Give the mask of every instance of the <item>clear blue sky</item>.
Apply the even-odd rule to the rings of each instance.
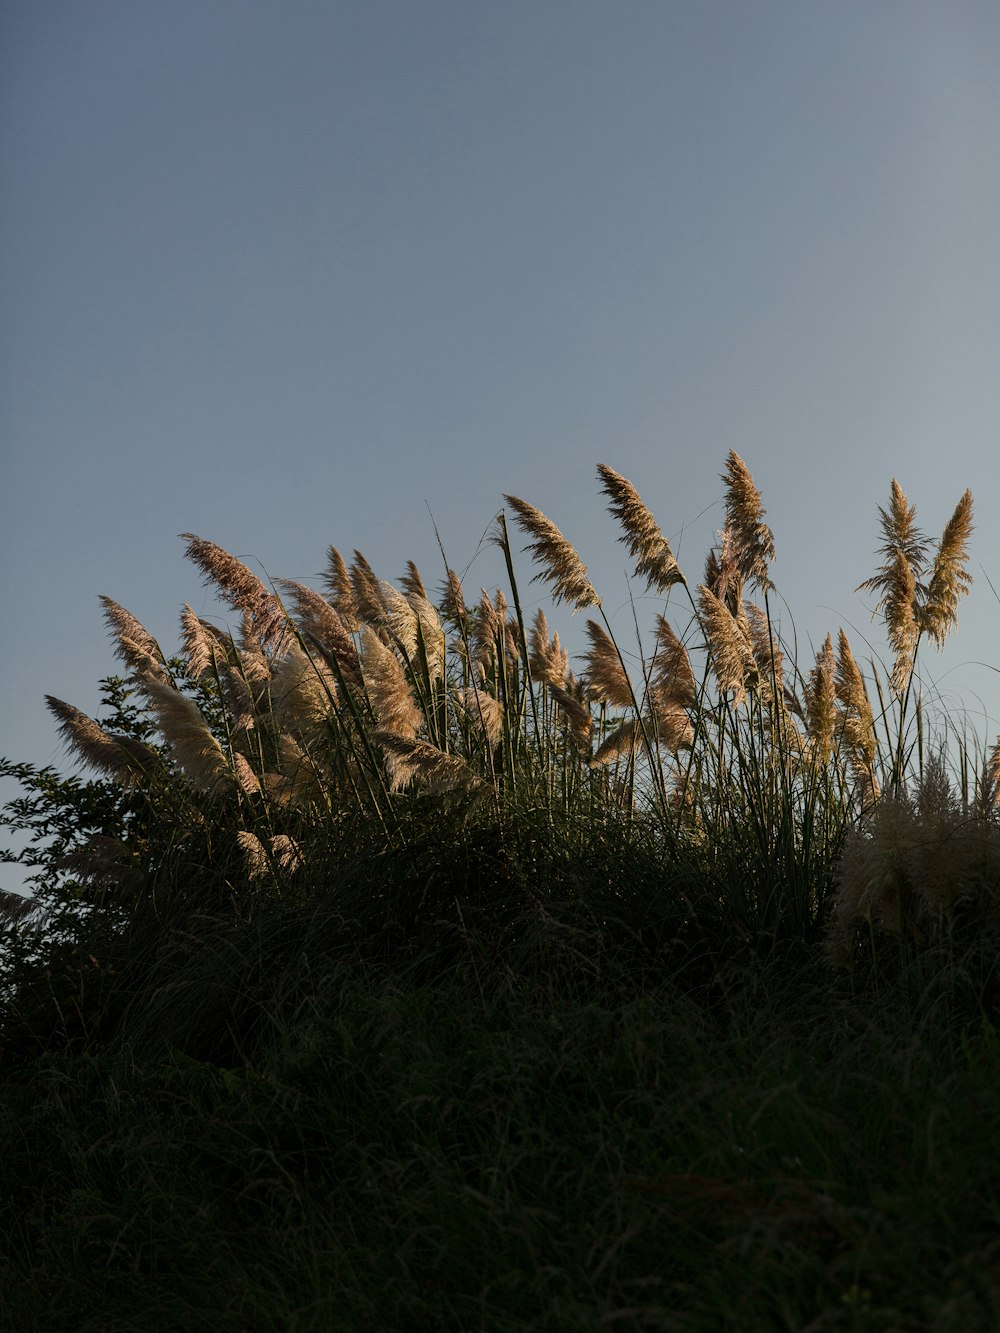
[[[495,552],[476,549],[506,490],[539,505],[580,548],[613,617],[630,624],[622,548],[596,488],[595,463],[605,461],[634,481],[696,578],[721,517],[719,472],[730,447],[744,456],[764,494],[778,549],[774,576],[807,643],[842,624],[884,646],[854,588],[872,572],[878,514],[895,474],[936,536],[967,485],[977,500],[972,589],[952,649],[923,666],[972,713],[984,699],[983,736],[1000,726],[1000,667],[1000,584],[1000,12],[995,0],[764,1],[414,0],[7,0],[0,11],[0,388],[5,700],[0,752],[39,763],[64,760],[41,696],[52,692],[91,712],[113,660],[96,597],[114,596],[172,649],[181,602],[213,609],[176,534],[193,530],[276,575],[308,579],[322,569],[326,544],[362,549],[379,574],[395,578],[412,557],[436,583],[439,567],[429,508],[470,595],[501,575]]]

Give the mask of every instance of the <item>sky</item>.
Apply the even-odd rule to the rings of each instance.
[[[695,583],[723,516],[721,471],[730,448],[742,455],[762,492],[778,551],[772,574],[805,669],[826,632],[846,627],[858,657],[887,650],[859,585],[875,568],[879,511],[897,477],[930,535],[939,535],[966,486],[974,493],[973,587],[946,652],[923,657],[925,683],[990,742],[1000,727],[1000,11],[994,0],[838,0],[837,4],[779,0],[170,0],[7,0],[0,11],[0,582],[7,649],[0,754],[72,769],[43,700],[47,692],[96,712],[99,679],[117,670],[97,596],[112,596],[176,651],[182,602],[207,615],[219,610],[177,536],[190,531],[221,544],[260,573],[317,583],[328,545],[362,550],[381,577],[396,578],[413,558],[432,587],[443,574],[434,525],[470,599],[502,579],[500,555],[483,540],[508,492],[537,504],[576,546],[623,637],[663,607],[627,581],[627,556],[597,485],[596,464],[608,463],[636,485]],[[584,617],[549,616],[579,646]],[[18,872],[0,866],[0,885],[16,888]]]

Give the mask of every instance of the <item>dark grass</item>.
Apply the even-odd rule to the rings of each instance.
[[[468,984],[342,988],[335,1001],[320,996],[255,1061],[225,1065],[176,1052],[145,1060],[136,1048],[44,1057],[3,1085],[0,1160],[0,1326],[27,1330],[284,1329],[991,1329],[1000,1323],[1000,1166],[994,1139],[1000,1118],[999,1037],[987,1022],[959,1027],[907,1009],[897,996],[880,1011],[789,973],[784,985],[749,971],[729,981],[709,1008],[668,983],[628,1000],[582,1003],[538,979],[484,1001]]]

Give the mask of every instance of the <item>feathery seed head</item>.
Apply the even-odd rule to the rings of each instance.
[[[900,697],[905,693],[913,667],[913,656],[919,636],[917,617],[919,582],[925,566],[928,539],[915,525],[916,510],[909,502],[895,477],[892,481],[889,509],[879,508],[880,521],[885,541],[878,551],[884,562],[873,577],[859,585],[857,591],[873,591],[880,595],[873,614],[883,613],[890,644],[895,654],[892,682],[893,689]]]
[[[233,770],[237,784],[243,792],[249,795],[259,794],[261,790],[261,784],[248,759],[241,753],[235,750],[232,755]]]
[[[815,757],[820,764],[825,764],[836,749],[838,715],[836,707],[835,672],[835,662],[831,635],[827,634],[823,644],[816,656],[815,667],[811,670],[805,691],[806,713],[806,730]]]
[[[59,732],[70,749],[89,766],[117,778],[126,785],[132,785],[142,774],[151,770],[157,762],[156,754],[147,746],[134,738],[110,735],[94,720],[77,708],[53,696],[45,695],[46,704],[57,720]]]
[[[189,533],[182,533],[182,537],[189,542],[185,554],[201,569],[207,582],[215,584],[224,599],[235,609],[243,613],[245,635],[263,651],[272,650],[280,653],[288,643],[289,635],[286,614],[280,602],[248,567],[217,544]]]
[[[182,643],[186,662],[185,671],[190,680],[197,681],[227,662],[234,646],[230,637],[197,616],[189,605],[184,604],[181,612]]]
[[[944,531],[934,560],[926,597],[918,617],[919,624],[941,648],[949,631],[957,623],[957,609],[960,598],[967,595],[972,579],[965,567],[968,557],[967,544],[973,530],[971,490],[966,489]]]
[[[587,669],[586,677],[590,695],[596,702],[608,703],[615,707],[630,708],[634,706],[635,701],[629,680],[623,668],[613,640],[597,622],[588,619],[585,628],[591,645],[585,656]]]
[[[414,699],[401,664],[391,649],[384,645],[373,630],[367,625],[363,628],[361,659],[363,676],[369,700],[379,728],[411,741],[415,737],[423,720],[423,715]]]
[[[349,568],[339,550],[331,545],[328,549],[328,567],[323,581],[330,595],[331,602],[344,623],[345,628],[349,634],[356,633],[360,627],[358,607],[355,600]]]
[[[539,682],[560,688],[565,685],[569,664],[568,654],[561,647],[558,632],[554,633],[550,641],[547,618],[540,607],[536,612],[529,640],[529,661],[533,675]]]
[[[104,615],[116,644],[116,655],[135,672],[165,679],[166,675],[163,664],[163,656],[155,639],[133,615],[109,597],[101,595],[100,600],[104,608]]]
[[[995,808],[1000,809],[1000,733],[986,758],[981,786],[981,805],[988,810]]]
[[[400,580],[402,586],[407,597],[419,597],[427,601],[428,597],[427,591],[418,568],[412,560],[407,560],[406,565],[406,571]]]
[[[407,660],[412,663],[416,657],[418,642],[418,624],[417,615],[405,597],[389,582],[377,579],[377,587],[383,610],[380,619],[376,623],[385,629],[399,644]]]
[[[160,731],[185,775],[199,789],[210,793],[232,780],[233,775],[222,749],[194,701],[166,682],[147,678],[142,681],[142,686],[156,719]]]
[[[378,625],[381,621],[384,611],[378,578],[361,552],[355,548],[354,561],[350,569],[350,580],[354,601],[359,619],[371,625]]]
[[[270,840],[271,852],[280,869],[287,874],[292,874],[301,868],[304,863],[304,855],[299,844],[287,834],[277,834],[272,836]]]
[[[628,480],[605,464],[598,464],[598,471],[603,489],[610,501],[609,510],[618,520],[624,530],[624,535],[619,538],[628,548],[631,555],[636,558],[635,575],[645,579],[647,585],[665,593],[675,584],[685,582],[668,542],[635,488]]]
[[[457,626],[464,625],[467,615],[467,611],[465,606],[461,580],[456,572],[449,568],[447,572],[446,579],[440,593],[441,611],[446,620]]]
[[[299,737],[306,737],[315,733],[326,721],[336,706],[337,686],[335,677],[322,658],[311,658],[294,641],[287,653],[274,664],[271,688],[271,711],[282,730]]]
[[[472,644],[475,660],[487,668],[498,652],[502,651],[511,662],[518,658],[517,636],[512,630],[507,618],[507,603],[502,589],[498,588],[492,601],[486,589],[482,589],[480,602],[472,633]]]
[[[550,696],[556,703],[567,725],[570,735],[581,750],[585,750],[589,748],[593,724],[593,717],[587,702],[585,689],[582,683],[575,678],[571,672],[567,672],[564,686],[549,685]]]
[[[408,602],[415,614],[419,633],[431,681],[444,679],[447,644],[445,632],[438,611],[427,598],[417,593],[411,593],[408,598]]]
[[[731,528],[737,561],[742,579],[755,582],[765,592],[772,587],[768,576],[769,566],[775,555],[773,535],[770,529],[763,521],[765,511],[761,496],[745,463],[735,451],[730,449],[722,479],[726,484],[726,503],[727,525]]]
[[[637,719],[633,717],[620,725],[616,730],[609,734],[588,761],[588,767],[595,768],[609,764],[624,756],[632,756],[637,748],[641,738],[641,730]]]
[[[554,524],[538,509],[515,496],[505,495],[506,502],[514,509],[519,526],[532,538],[525,549],[530,550],[535,560],[542,568],[532,581],[546,579],[552,583],[552,598],[554,602],[569,602],[577,610],[600,604],[600,600],[589,579],[587,569],[573,547]]]
[[[687,650],[664,617],[657,613],[655,634],[656,646],[650,679],[650,692],[661,708],[669,702],[684,706],[693,706],[696,695],[696,683]]]
[[[321,594],[299,582],[282,579],[277,581],[282,588],[294,601],[300,629],[314,641],[324,653],[335,659],[346,680],[357,683],[359,666],[356,647],[344,621],[338,611]]]
[[[421,781],[432,791],[442,792],[456,789],[473,790],[481,785],[480,781],[461,757],[446,754],[428,743],[404,738],[392,731],[375,731],[372,738],[382,747],[391,791],[398,792],[415,780]]]
[[[504,718],[504,709],[501,702],[485,690],[474,687],[467,687],[460,697],[467,715],[480,727],[491,747],[497,747],[503,734]]]
[[[270,864],[268,856],[263,845],[259,839],[253,832],[246,830],[240,830],[237,834],[237,842],[243,852],[244,866],[248,879],[255,882],[267,878],[270,872]]]
[[[867,777],[867,784],[877,795],[877,788],[872,767],[877,753],[877,746],[872,709],[862,675],[852,653],[846,633],[841,627],[839,632],[835,687],[836,697],[842,710],[841,724],[845,742],[857,775]]]
[[[681,749],[692,749],[694,742],[694,730],[689,716],[685,708],[672,700],[653,693],[650,698],[650,715],[647,721],[647,727],[653,739],[675,752]]]
[[[720,691],[733,691],[737,703],[744,701],[748,688],[755,688],[759,683],[759,674],[748,633],[720,599],[704,585],[699,585],[698,590],[702,624],[713,667]]]
[[[706,559],[704,584],[735,616],[742,600],[743,578],[740,569],[732,526],[728,522],[718,534],[719,542],[717,547],[710,550]]]
[[[744,616],[748,629],[753,655],[758,668],[762,698],[765,703],[771,703],[775,696],[775,686],[778,700],[783,698],[783,655],[764,609],[753,603],[743,602]]]

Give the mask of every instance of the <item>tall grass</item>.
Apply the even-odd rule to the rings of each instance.
[[[38,913],[9,921],[6,1024],[52,981],[51,957],[62,957],[74,980],[49,1015],[49,1030],[115,1023],[180,1004],[178,961],[231,937],[238,954],[270,920],[296,912],[346,966],[473,968],[482,956],[514,968],[545,968],[548,950],[602,974],[694,965],[691,960],[825,949],[833,962],[854,970],[888,947],[901,955],[989,940],[1000,921],[1000,747],[965,741],[959,771],[950,773],[913,681],[924,642],[943,645],[971,580],[966,569],[973,503],[966,491],[936,544],[925,537],[898,482],[880,513],[882,566],[863,588],[875,593],[894,660],[859,664],[842,628],[804,668],[795,661],[771,613],[774,538],[749,468],[731,451],[723,473],[725,521],[698,583],[686,575],[633,484],[603,464],[598,479],[641,582],[665,601],[635,645],[618,642],[580,555],[549,517],[514,495],[506,501],[553,601],[589,613],[578,675],[542,609],[527,623],[507,514],[494,527],[509,583],[470,599],[449,567],[435,599],[412,561],[398,586],[379,577],[358,550],[350,563],[331,546],[324,592],[284,579],[271,587],[214,542],[186,533],[187,554],[240,621],[232,633],[183,607],[181,654],[170,657],[132,614],[107,597],[104,612],[124,674],[106,682],[109,718],[99,722],[58,698],[47,701],[70,751],[101,776],[89,785],[24,766],[7,766],[33,794],[8,807],[7,822],[36,834]],[[224,967],[209,948],[188,988],[207,995],[208,970]]]
[[[27,1329],[366,1329],[995,1329],[1000,1318],[997,1031],[1000,1026],[1000,749],[932,716],[919,688],[919,656],[951,633],[966,588],[972,497],[964,494],[938,542],[927,539],[897,482],[881,518],[881,564],[868,584],[885,627],[890,662],[859,661],[842,629],[801,664],[772,617],[774,539],[749,469],[732,453],[724,469],[725,521],[699,581],[685,572],[633,484],[605,465],[598,478],[640,584],[663,600],[634,643],[616,637],[582,558],[550,518],[513,495],[493,529],[508,581],[470,596],[446,565],[436,595],[412,561],[396,584],[331,547],[323,591],[283,579],[270,586],[215,543],[187,534],[188,555],[239,620],[234,633],[183,607],[180,652],[170,655],[127,609],[103,599],[122,674],[106,679],[98,718],[50,698],[59,731],[91,779],[3,762],[24,787],[3,818],[28,838],[34,900],[0,899],[0,1326]],[[585,614],[576,669],[542,607],[526,619],[517,528],[552,599]]]

